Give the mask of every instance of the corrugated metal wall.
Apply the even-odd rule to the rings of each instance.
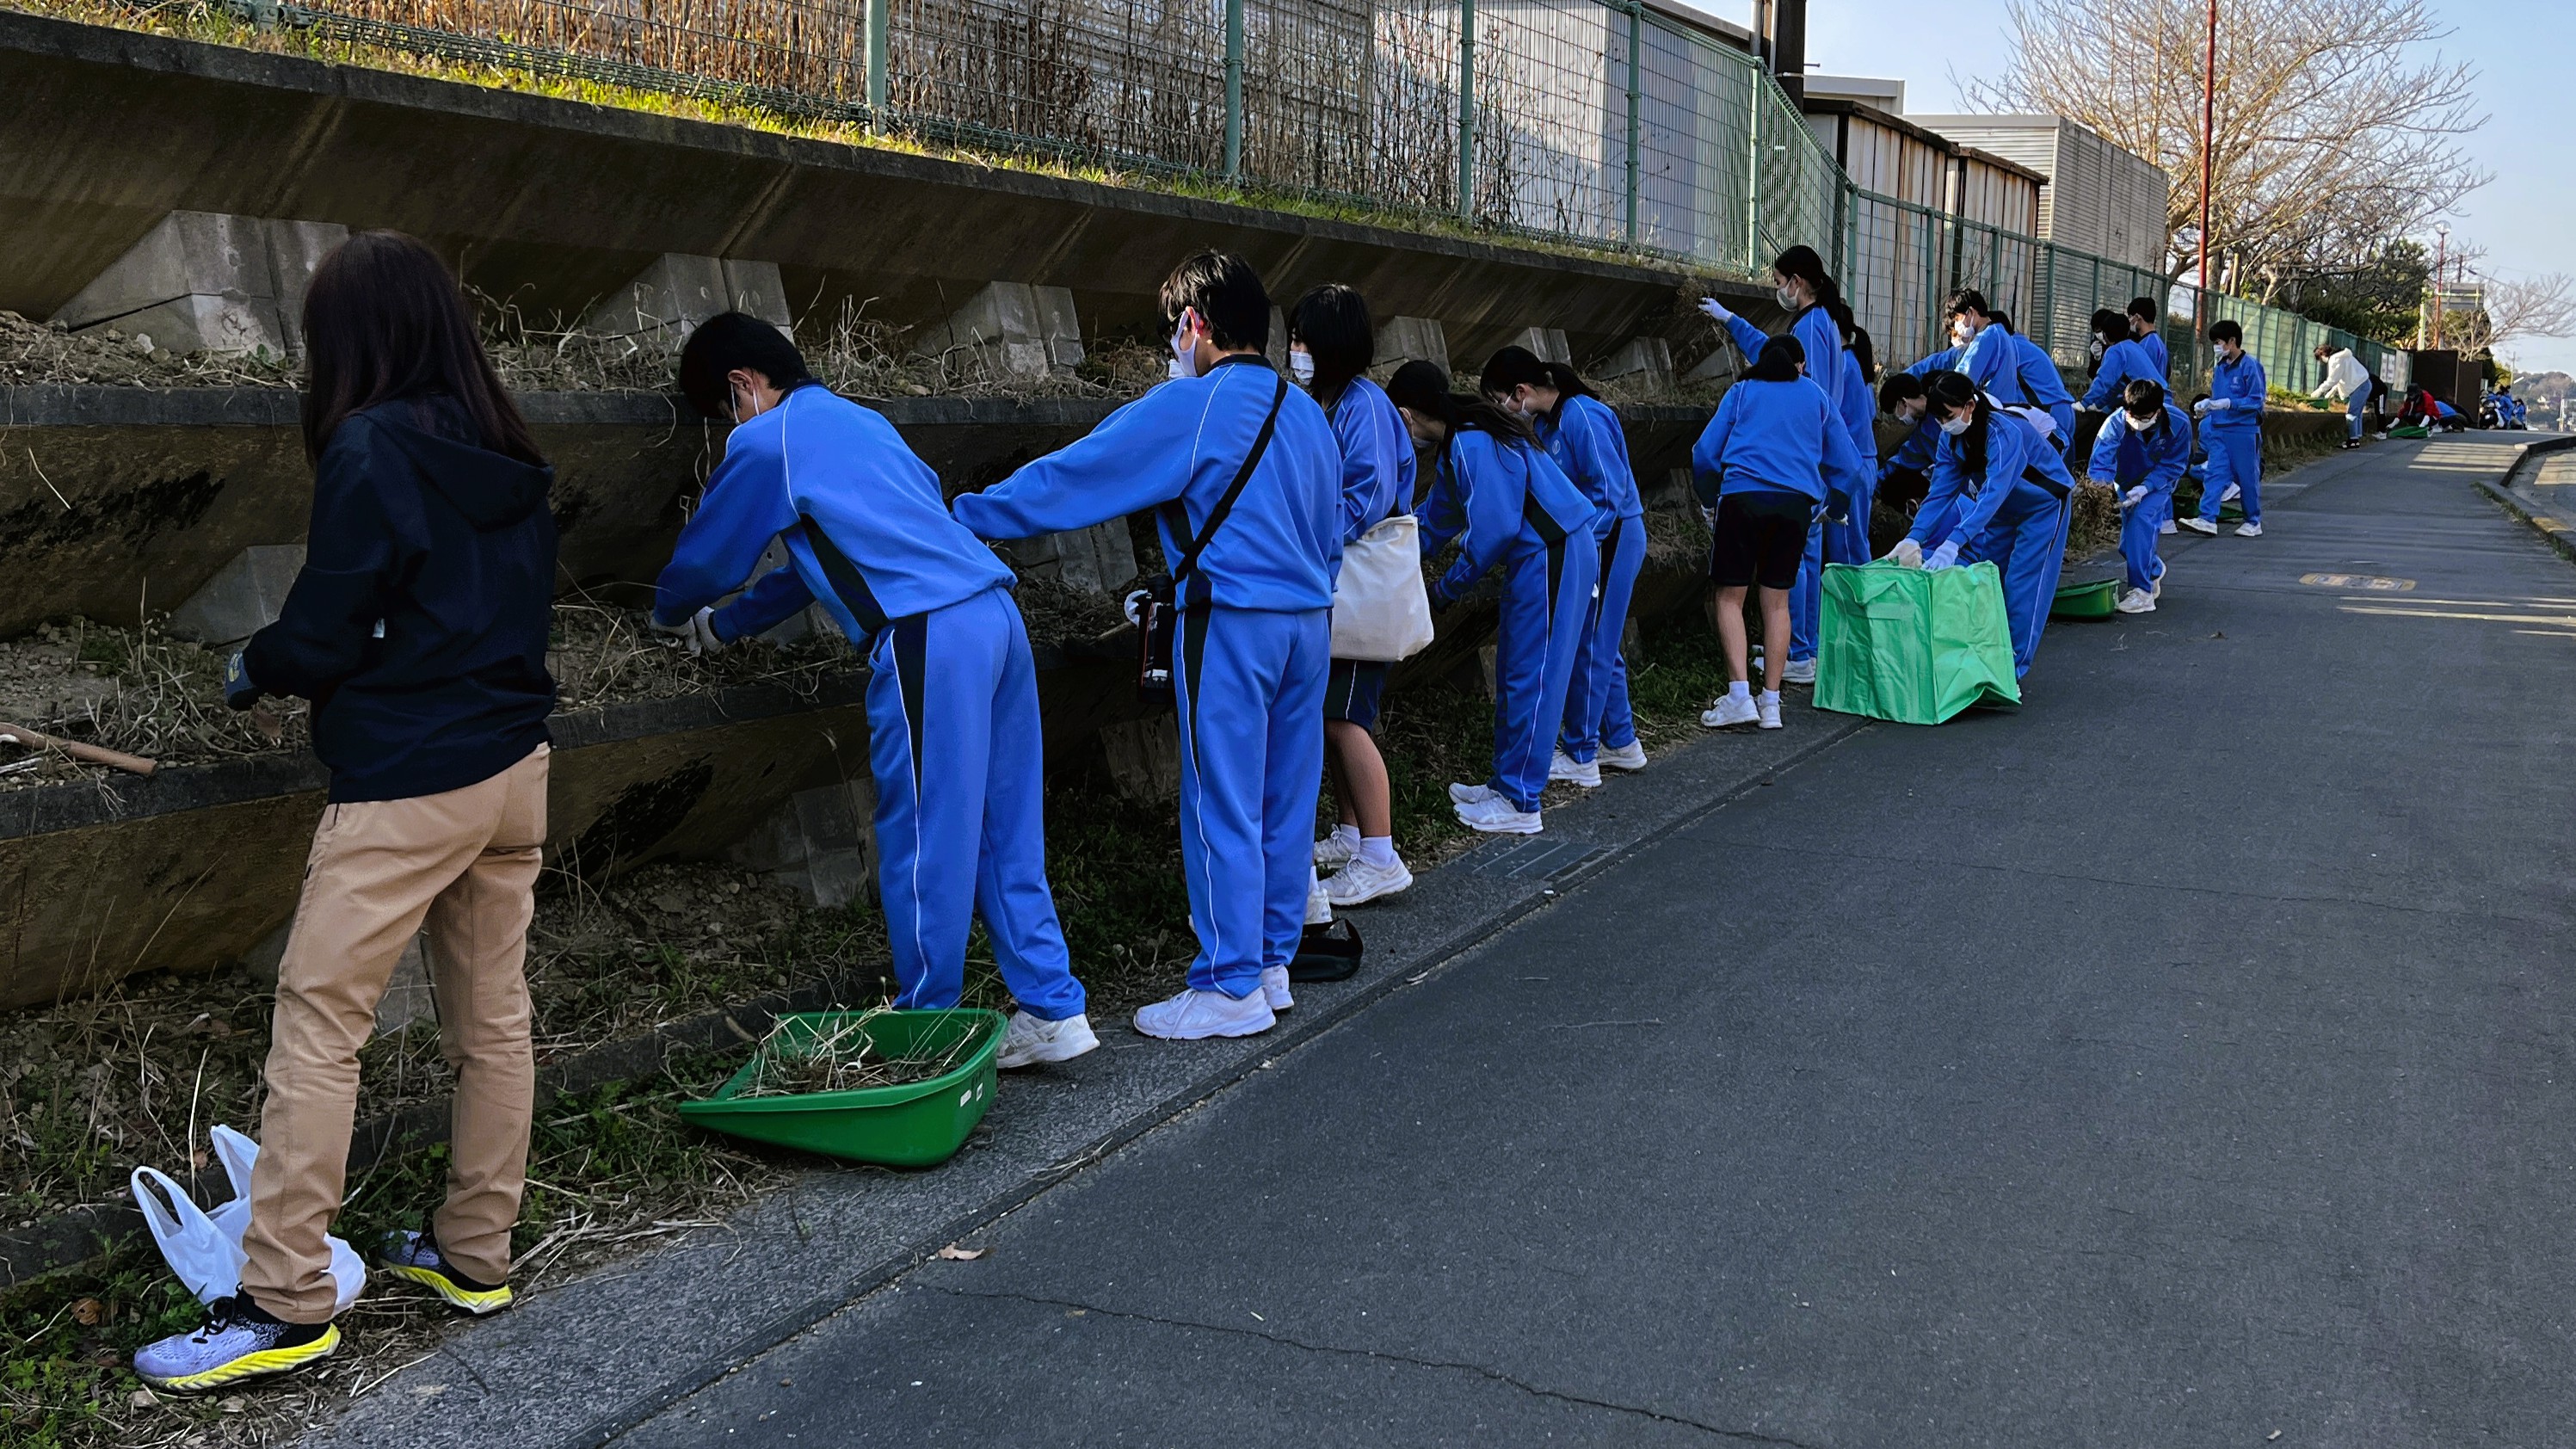
[[[2157,269],[2163,265],[2168,178],[2154,165],[2117,147],[2079,123],[2057,116],[1922,115],[1908,118],[1962,144],[2002,156],[2047,176],[2038,211],[2039,234],[2048,241],[2130,265]]]

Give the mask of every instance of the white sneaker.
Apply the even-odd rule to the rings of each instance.
[[[1014,1012],[1008,1019],[1004,1038],[997,1056],[997,1066],[1005,1069],[1071,1060],[1095,1049],[1100,1044],[1083,1013],[1058,1021],[1043,1020],[1024,1010]]]
[[[2214,536],[2219,532],[2215,523],[2204,520],[2196,516],[2179,518],[2180,526],[2200,534]]]
[[[2129,589],[2116,601],[2115,611],[2126,614],[2141,614],[2157,611],[2156,595],[2146,590]]]
[[[1601,783],[1600,767],[1597,761],[1577,763],[1560,748],[1554,753],[1549,777],[1551,781],[1567,782],[1582,788],[1597,788]]]
[[[1496,798],[1494,790],[1488,784],[1472,784],[1452,783],[1448,788],[1449,796],[1455,805],[1475,804]]]
[[[2241,485],[2231,483],[2224,491],[2221,498],[2222,503],[2239,499],[2243,493]]]
[[[1261,993],[1272,1013],[1283,1012],[1293,1008],[1295,1003],[1291,989],[1289,973],[1285,966],[1263,967],[1261,975]]]
[[[1238,1000],[1219,991],[1186,988],[1173,997],[1138,1009],[1131,1023],[1139,1034],[1169,1040],[1194,1040],[1215,1037],[1239,1037],[1257,1034],[1276,1026],[1276,1017],[1263,991],[1257,990]]]
[[[1731,693],[1717,697],[1712,707],[1701,714],[1700,721],[1707,728],[1724,728],[1757,722],[1758,710],[1750,696],[1738,696]]]
[[[1307,899],[1304,924],[1310,926],[1329,923],[1332,918],[1329,895],[1320,875],[1310,868],[1310,885]]]
[[[1313,847],[1312,863],[1321,872],[1329,873],[1348,863],[1357,854],[1358,846],[1336,831],[1318,840]]]
[[[1542,832],[1542,817],[1539,811],[1520,812],[1510,801],[1497,796],[1480,802],[1455,806],[1455,813],[1461,822],[1482,833],[1534,835]]]
[[[1782,728],[1780,696],[1773,692],[1765,692],[1756,698],[1757,724],[1760,729],[1771,730]]]
[[[2250,521],[2239,526],[2235,531],[2235,536],[2250,538],[2261,537],[2263,532],[2261,524]]]
[[[2159,536],[2167,536],[2174,535],[2177,531],[2175,522],[2170,519],[2162,520],[2158,529]]]
[[[1625,772],[1632,772],[1644,769],[1649,761],[1641,743],[1632,741],[1629,745],[1617,748],[1604,748],[1596,755],[1596,764]]]
[[[1817,662],[1813,659],[1802,660],[1792,659],[1784,664],[1782,677],[1784,683],[1802,685],[1813,685],[1817,677]]]
[[[2148,590],[2149,598],[2154,599],[2160,599],[2162,583],[2165,576],[2161,570],[2151,582]]]
[[[1400,859],[1387,866],[1380,866],[1363,857],[1355,859],[1326,884],[1331,904],[1337,908],[1354,906],[1402,892],[1413,883],[1413,875]]]

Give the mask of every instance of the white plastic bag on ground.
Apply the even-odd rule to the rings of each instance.
[[[165,1259],[185,1286],[203,1303],[237,1294],[245,1257],[241,1242],[249,1224],[251,1179],[258,1148],[251,1138],[220,1124],[212,1130],[212,1146],[233,1188],[233,1198],[210,1212],[200,1209],[169,1175],[148,1167],[137,1167],[129,1180],[133,1197]],[[328,1242],[338,1310],[346,1310],[362,1293],[366,1274],[363,1262],[345,1240],[330,1235]]]

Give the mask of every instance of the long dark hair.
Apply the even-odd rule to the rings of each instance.
[[[1775,259],[1774,270],[1784,276],[1794,277],[1807,282],[1814,296],[1816,306],[1823,307],[1838,329],[1847,331],[1854,326],[1854,315],[1833,278],[1828,274],[1819,255],[1812,247],[1796,245],[1785,250]]]
[[[1879,374],[1879,366],[1876,359],[1873,339],[1865,328],[1854,325],[1846,330],[1846,348],[1859,363],[1864,383],[1876,384]]]
[[[481,345],[458,282],[438,256],[419,240],[395,231],[357,232],[324,258],[312,277],[302,308],[308,377],[301,405],[307,456],[318,461],[336,430],[350,415],[385,402],[440,396],[454,404],[483,447],[542,467],[544,461],[523,418],[506,392]]]
[[[1358,291],[1341,284],[1324,284],[1309,290],[1297,301],[1288,319],[1289,342],[1303,344],[1314,361],[1313,397],[1329,410],[1352,381],[1366,373],[1374,360],[1374,333],[1365,300]]]
[[[1925,383],[1926,396],[1932,407],[1931,415],[1936,424],[1958,408],[1973,404],[1974,415],[1969,427],[1959,440],[1965,471],[1982,484],[1986,479],[1992,405],[1986,394],[1965,375],[1950,370],[1932,373]]]
[[[2089,331],[2106,352],[2111,347],[2130,339],[2126,314],[2112,309],[2102,308],[2095,311],[2089,320]],[[2102,359],[2100,355],[2091,357],[2091,374],[2098,375]]]
[[[1525,348],[1513,344],[1500,349],[1490,357],[1480,376],[1480,390],[1490,396],[1507,396],[1522,385],[1552,389],[1559,394],[1557,406],[1549,411],[1551,419],[1560,414],[1566,402],[1572,398],[1594,396],[1593,391],[1569,365],[1541,359]]]
[[[1534,435],[1528,423],[1480,397],[1463,396],[1452,392],[1450,374],[1436,363],[1417,359],[1401,366],[1386,385],[1390,399],[1399,407],[1442,422],[1450,434],[1443,446],[1444,456],[1461,431],[1483,431],[1505,444],[1534,442]]]
[[[1795,381],[1800,375],[1800,367],[1808,360],[1802,342],[1795,336],[1784,334],[1766,340],[1757,358],[1745,375],[1747,380],[1769,382]]]

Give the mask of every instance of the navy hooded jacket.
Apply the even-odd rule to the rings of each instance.
[[[552,470],[478,447],[461,408],[443,399],[388,402],[352,415],[336,428],[318,464],[306,559],[277,622],[256,633],[243,650],[249,681],[266,692],[312,699],[314,747],[333,775],[328,799],[336,803],[413,798],[463,788],[499,774],[545,743],[555,687],[546,667],[558,535],[547,505]]]

